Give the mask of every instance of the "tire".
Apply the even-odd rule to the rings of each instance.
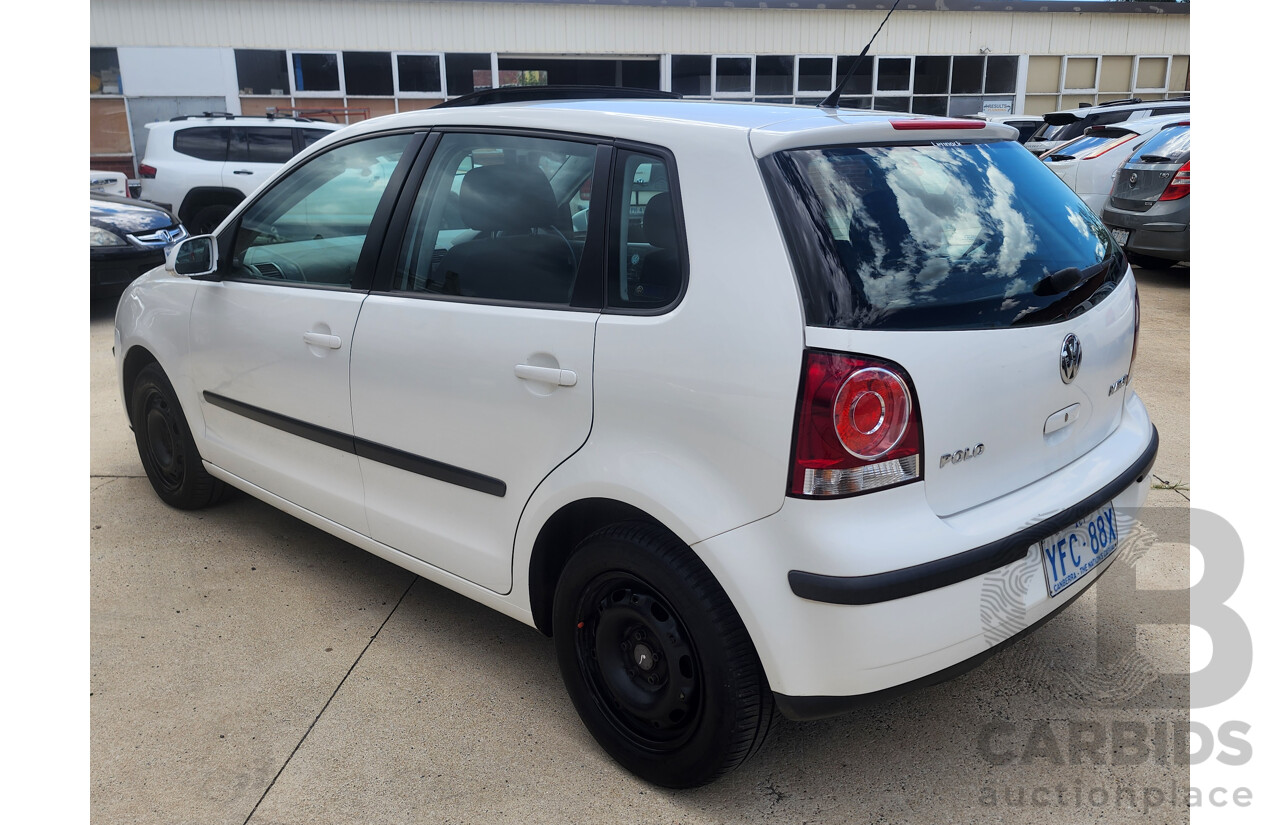
[[[706,566],[676,537],[647,524],[629,523],[606,527],[583,540],[561,572],[553,603],[553,635],[563,680],[580,717],[600,745],[625,768],[648,781],[671,789],[704,785],[740,765],[759,749],[774,719],[775,705],[759,659],[738,614]]]
[[[200,235],[211,234],[231,211],[233,207],[227,204],[213,204],[199,209],[194,213],[188,229],[193,235]]]
[[[1174,260],[1160,258],[1138,253],[1126,253],[1127,258],[1131,264],[1144,268],[1159,270],[1165,270],[1173,268],[1178,262]]]
[[[139,456],[153,489],[164,502],[176,508],[188,510],[200,509],[216,503],[222,496],[226,488],[224,483],[212,476],[205,470],[184,414],[168,379],[158,364],[151,363],[141,370],[133,385],[129,409]]]

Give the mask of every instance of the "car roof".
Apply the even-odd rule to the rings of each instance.
[[[906,113],[743,102],[663,99],[584,99],[511,103],[422,110],[386,116],[354,124],[343,131],[343,137],[402,128],[437,126],[503,127],[551,130],[660,143],[670,139],[737,140],[748,138],[758,155],[805,145],[821,145],[852,140],[905,140],[914,133],[900,130],[902,122],[937,123],[939,131],[989,139],[1015,139],[1018,133],[1011,127],[989,121],[931,117]],[[316,146],[336,139],[328,136]]]
[[[1157,109],[1175,105],[1180,106],[1190,106],[1190,99],[1188,98],[1158,99],[1110,104],[1106,103],[1061,110],[1048,113],[1043,116],[1047,122],[1050,118],[1060,118],[1066,116],[1075,116],[1076,121],[1091,115],[1113,111],[1131,111],[1149,109]]]

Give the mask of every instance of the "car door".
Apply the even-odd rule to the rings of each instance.
[[[227,154],[227,160],[223,167],[222,180],[224,186],[236,189],[247,195],[252,194],[266,179],[295,154],[293,129],[282,126],[276,127],[231,127]]]
[[[190,374],[200,398],[205,440],[202,449],[206,460],[276,496],[357,531],[367,532],[359,467],[354,452],[349,389],[352,334],[371,279],[381,233],[402,179],[422,136],[393,134],[347,143],[312,158],[282,178],[240,213],[220,240],[223,262],[220,281],[200,283],[192,308]]]
[[[584,443],[591,428],[594,335],[600,307],[603,218],[591,215],[582,231],[574,232],[572,215],[610,151],[586,142],[517,135],[450,133],[442,136],[413,199],[405,198],[393,226],[403,225],[403,240],[385,258],[379,285],[362,308],[352,351],[352,410],[371,535],[381,542],[496,592],[509,592],[514,534],[524,505],[540,481]]]

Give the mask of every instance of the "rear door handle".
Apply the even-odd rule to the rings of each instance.
[[[341,340],[338,336],[313,332],[308,332],[303,334],[302,338],[305,343],[312,346],[325,347],[332,349],[339,349],[341,345]]]
[[[577,382],[577,376],[574,371],[561,369],[520,364],[515,366],[515,375],[522,380],[529,380],[567,387],[575,386]]]

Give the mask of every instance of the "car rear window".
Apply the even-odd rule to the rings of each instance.
[[[1186,163],[1190,158],[1190,125],[1177,125],[1164,128],[1136,150],[1130,162],[1163,163]]]
[[[764,159],[762,165],[792,256],[810,326],[853,329],[972,329],[1055,322],[1089,308],[1108,294],[1125,272],[1123,258],[1100,220],[1040,161],[1013,141],[989,143],[827,147],[785,151]]]
[[[1134,138],[1136,133],[1127,130],[1115,128],[1095,128],[1087,134],[1067,142],[1045,155],[1050,160],[1063,160],[1081,158],[1091,154],[1095,157],[1117,147]]]

